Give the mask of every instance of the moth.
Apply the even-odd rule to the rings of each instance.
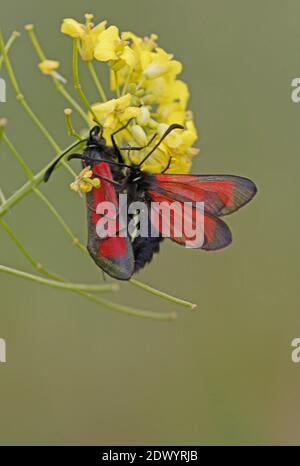
[[[170,239],[183,246],[189,246],[190,240],[182,226],[183,217],[173,212],[167,220],[157,208],[160,203],[171,207],[176,203],[186,214],[183,221],[193,229],[196,224],[199,202],[203,205],[202,241],[193,246],[208,251],[223,249],[231,243],[232,239],[231,231],[222,218],[236,211],[251,201],[257,191],[255,183],[248,178],[234,175],[214,175],[172,174],[166,173],[172,162],[172,157],[162,173],[152,174],[142,169],[145,162],[173,129],[183,129],[182,125],[172,124],[139,164],[125,163],[121,150],[139,150],[145,147],[132,147],[118,148],[114,137],[116,133],[112,134],[112,146],[107,146],[99,126],[95,126],[91,131],[85,148],[82,154],[72,154],[68,159],[80,158],[84,167],[90,166],[94,177],[101,179],[101,186],[87,194],[88,226],[88,250],[95,263],[111,276],[121,280],[127,280],[152,260],[154,254],[158,252],[167,227]],[[127,206],[137,202],[145,206],[147,214],[148,235],[144,236],[129,231],[128,227],[135,214],[123,218],[123,213],[119,205],[118,196],[125,193],[127,197]],[[106,200],[115,206],[116,216],[110,220],[117,222],[119,227],[118,234],[99,238],[97,231],[98,222],[104,217],[97,212],[98,206]],[[63,155],[46,171],[45,181],[47,181],[55,166]],[[117,131],[118,133],[127,126],[129,122]],[[125,229],[127,234],[119,234]],[[190,208],[185,211],[186,204]],[[153,204],[156,208],[153,214]]]

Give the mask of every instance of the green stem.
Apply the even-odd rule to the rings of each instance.
[[[197,305],[182,299],[173,296],[164,292],[158,290],[150,286],[135,279],[131,278],[129,282],[133,285],[142,289],[145,291],[157,296],[166,300],[177,304],[191,309],[196,309]]]
[[[96,292],[111,291],[115,291],[116,289],[115,285],[108,285],[110,284],[102,285],[95,285],[79,284],[59,282],[59,281],[48,279],[34,275],[15,269],[6,266],[0,265],[0,272],[6,273],[12,275],[19,277],[36,282],[40,284],[45,285],[52,287],[72,291]]]
[[[82,139],[79,134],[77,134],[73,126],[71,117],[72,113],[72,111],[70,108],[66,108],[64,111],[65,117],[66,126],[67,130],[69,136],[74,137],[78,140],[82,140]]]
[[[34,175],[32,179],[28,181],[23,185],[13,194],[8,198],[4,204],[0,206],[0,218],[5,214],[15,205],[22,199],[28,195],[31,191],[43,182],[45,172],[52,164],[55,159],[54,159],[35,175]],[[74,147],[74,144],[71,144],[64,152],[66,152]]]
[[[176,314],[172,313],[156,313],[148,311],[143,311],[114,303],[108,300],[94,296],[86,291],[115,291],[119,288],[117,284],[99,285],[76,285],[68,283],[60,283],[64,280],[59,277],[53,280],[45,280],[40,277],[34,276],[24,272],[9,268],[4,266],[0,266],[0,272],[5,272],[19,277],[28,279],[49,286],[65,289],[76,292],[85,297],[112,310],[134,316],[155,320],[173,320],[176,318]],[[1,223],[17,245],[21,252],[32,265],[35,268],[42,273],[54,277],[54,274],[52,274],[45,269],[38,263],[35,260],[18,239],[6,223],[2,219]]]
[[[174,321],[177,317],[176,313],[173,312],[169,313],[160,313],[142,310],[135,309],[125,306],[114,303],[103,298],[96,297],[96,296],[85,293],[85,296],[88,296],[92,300],[112,310],[120,313],[124,313],[132,316],[139,317],[147,319],[162,321]]]
[[[3,205],[6,201],[5,195],[4,194],[1,188],[0,189],[0,204]]]
[[[73,42],[73,57],[72,61],[73,79],[74,87],[86,108],[90,112],[93,117],[95,122],[97,122],[97,117],[92,108],[89,102],[82,89],[79,76],[78,57],[78,39],[74,37]]]
[[[69,93],[64,86],[56,77],[52,75],[52,79],[57,89],[63,96],[74,108],[85,121],[88,124],[88,119],[86,114],[80,106]],[[30,24],[30,25],[25,26],[26,31],[27,31],[33,47],[40,61],[43,61],[47,59],[45,54],[37,37],[34,30],[34,26]]]
[[[116,88],[116,93],[118,99],[120,96],[120,90],[118,76],[118,72],[116,71],[114,71],[115,82]]]
[[[19,85],[12,67],[11,63],[5,50],[3,38],[1,31],[0,32],[0,48],[3,54],[4,60],[8,75],[12,84],[13,89],[15,93],[17,100],[34,123],[39,129],[49,143],[54,149],[56,153],[60,153],[61,149],[50,134],[47,129],[36,115],[28,104],[24,96],[21,92]],[[63,164],[70,172],[75,177],[75,172],[71,168],[71,167],[63,161]]]
[[[14,31],[8,40],[5,46],[5,53],[8,54],[12,46],[16,39],[16,38],[20,36],[20,33],[16,31]],[[0,71],[1,69],[3,64],[4,58],[3,53],[0,58]]]
[[[82,118],[85,122],[87,124],[89,124],[89,120],[88,117],[82,108],[68,92],[65,88],[63,84],[53,77],[52,77],[55,84],[56,88],[61,94],[77,112]]]
[[[87,64],[88,69],[94,82],[100,96],[103,102],[107,101],[107,97],[105,93],[104,89],[101,82],[98,77],[93,64],[91,61],[88,61]]]
[[[42,269],[42,267],[32,256],[18,239],[12,230],[8,225],[3,219],[0,219],[0,223],[9,235],[13,241],[14,241],[18,248],[25,257],[35,269],[40,270]]]
[[[132,72],[130,72],[132,71],[128,72],[125,83],[124,84],[122,91],[122,96],[126,94],[129,83],[131,76]]]
[[[33,174],[21,155],[17,150],[13,144],[4,132],[2,139],[3,137],[3,140],[6,144],[15,158],[19,163],[23,169],[28,178],[31,179],[33,178]]]
[[[61,225],[68,236],[71,238],[73,245],[78,246],[82,251],[87,252],[87,251],[83,244],[80,243],[79,239],[75,237],[75,236],[63,218],[58,212],[54,206],[46,197],[42,192],[35,188],[34,187],[33,191],[42,201],[53,215],[54,215],[57,220]]]

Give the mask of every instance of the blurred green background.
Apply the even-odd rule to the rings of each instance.
[[[180,317],[174,323],[154,322],[112,313],[70,293],[57,291],[4,275],[0,276],[0,337],[6,338],[8,363],[0,365],[0,444],[273,444],[299,444],[299,410],[300,366],[291,362],[291,339],[300,336],[299,301],[299,138],[300,106],[291,102],[291,79],[300,76],[300,1],[244,0],[191,0],[184,2],[177,0],[73,1],[1,0],[1,26],[6,38],[15,28],[23,33],[10,54],[23,92],[63,148],[71,142],[66,135],[62,110],[66,106],[48,78],[41,76],[23,24],[33,23],[49,58],[60,59],[62,73],[71,77],[71,40],[58,32],[62,17],[73,17],[80,20],[85,12],[93,12],[98,20],[108,19],[109,23],[142,35],[157,32],[161,46],[173,53],[184,65],[183,78],[189,83],[191,91],[190,106],[195,115],[200,136],[198,146],[202,149],[193,166],[194,173],[228,173],[245,175],[257,181],[260,193],[253,203],[228,220],[234,235],[234,245],[221,253],[208,253],[184,249],[166,240],[159,256],[137,277],[147,283],[198,303],[198,312],[192,312],[163,301],[126,284],[112,299],[146,309],[161,311],[178,311]],[[39,201],[31,195],[8,214],[6,220],[35,256],[48,267],[77,281],[94,283],[101,279],[101,273],[92,262],[82,257]],[[34,170],[38,170],[54,153],[16,102],[9,84],[6,103],[0,105],[0,115],[9,119],[8,133]],[[58,207],[75,232],[85,241],[86,231],[84,203],[68,189],[69,178],[62,169],[43,190]],[[7,149],[1,146],[0,177],[4,193],[12,193],[25,179]],[[31,271],[4,231],[0,229],[0,263]],[[90,99],[95,98],[92,82],[83,74]]]

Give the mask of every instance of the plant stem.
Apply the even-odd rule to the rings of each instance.
[[[58,212],[54,206],[47,198],[42,192],[35,188],[34,187],[33,191],[42,201],[53,215],[54,215],[57,220],[61,225],[68,236],[71,238],[73,245],[77,246],[83,251],[87,253],[87,251],[83,244],[81,244],[79,239],[75,237],[75,236],[63,218]]]
[[[5,46],[5,50],[6,54],[8,54],[12,46],[16,39],[17,38],[20,36],[20,33],[16,31],[14,31],[11,35],[7,42]],[[0,58],[0,71],[1,69],[3,64],[4,58],[3,53]]]
[[[119,86],[118,73],[117,71],[114,71],[115,83],[116,89],[116,93],[118,99],[120,96],[120,90]]]
[[[64,111],[65,117],[66,126],[67,130],[69,136],[74,137],[78,140],[82,140],[82,138],[76,132],[73,126],[71,118],[72,113],[72,109],[68,108],[67,107]]]
[[[101,82],[98,77],[93,64],[92,61],[88,61],[87,64],[88,69],[94,82],[100,96],[103,102],[107,101],[107,98],[103,87]]]
[[[88,119],[86,114],[80,106],[69,93],[64,86],[55,76],[51,75],[53,81],[57,89],[63,96],[79,114],[85,121],[88,124]],[[34,25],[30,24],[24,27],[28,33],[30,39],[34,49],[40,61],[46,60],[46,56],[36,35],[34,29]]]
[[[197,305],[182,299],[173,296],[164,292],[158,290],[150,286],[135,279],[131,278],[129,282],[133,285],[142,289],[145,291],[162,298],[166,300],[177,304],[191,309],[196,309]]]
[[[22,94],[14,72],[7,54],[5,50],[3,38],[1,31],[0,32],[0,49],[2,50],[4,61],[7,71],[9,77],[17,100],[31,119],[39,129],[44,136],[57,153],[61,152],[60,148],[41,121],[36,115],[28,104],[23,94]],[[65,167],[75,177],[75,172],[71,168],[71,167],[64,162],[62,162]]]
[[[3,205],[6,201],[5,195],[4,194],[1,188],[0,189],[0,204]]]
[[[119,288],[117,284],[98,285],[75,285],[71,283],[62,283],[64,280],[59,277],[54,280],[46,280],[36,276],[17,270],[9,268],[4,266],[0,266],[0,272],[5,272],[19,277],[28,279],[39,283],[57,288],[66,289],[77,293],[87,298],[112,310],[134,316],[155,320],[173,320],[176,318],[176,314],[172,313],[156,313],[148,311],[143,311],[114,303],[108,300],[94,296],[86,291],[115,291]],[[17,245],[22,253],[35,269],[42,273],[49,276],[55,277],[56,276],[45,269],[35,260],[18,239],[6,223],[2,219],[1,223]]]
[[[13,144],[4,132],[2,138],[4,139],[3,140],[6,144],[15,158],[19,163],[23,169],[28,178],[31,179],[33,178],[33,174],[32,172],[21,155],[17,150]]]
[[[89,102],[82,89],[82,88],[79,77],[78,58],[78,39],[74,37],[73,42],[73,58],[72,62],[73,78],[74,87],[86,108],[90,112],[93,117],[95,122],[97,122],[97,117],[92,108]]]
[[[132,316],[139,317],[147,319],[162,321],[174,321],[177,317],[176,313],[173,312],[169,313],[160,313],[142,310],[135,309],[125,306],[114,303],[103,298],[96,297],[96,296],[85,293],[85,296],[88,296],[92,300],[112,310],[120,313],[124,313]]]
[[[4,204],[0,206],[0,217],[7,213],[10,209],[22,199],[26,196],[35,188],[43,182],[44,175],[47,169],[52,165],[53,161],[48,164],[28,181],[9,197]],[[74,143],[67,148],[65,152],[74,147]]]
[[[115,291],[116,289],[115,285],[108,284],[104,285],[95,285],[79,284],[59,282],[59,281],[48,279],[27,273],[20,270],[14,269],[6,266],[0,265],[0,273],[2,272],[36,282],[40,284],[49,286],[54,288],[58,288],[71,291],[99,292],[108,291]]]
[[[126,80],[123,87],[122,92],[122,96],[126,94],[129,83],[131,76],[132,73],[130,71],[127,75]]]

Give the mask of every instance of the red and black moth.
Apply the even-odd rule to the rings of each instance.
[[[246,204],[255,196],[257,189],[254,183],[250,179],[239,176],[229,175],[200,175],[170,174],[166,173],[171,163],[171,159],[163,172],[159,174],[153,174],[142,170],[142,166],[163,140],[173,130],[183,127],[175,124],[170,126],[166,132],[139,164],[125,164],[120,151],[125,150],[140,150],[140,147],[132,147],[118,148],[112,134],[112,146],[107,146],[101,135],[99,125],[92,129],[85,149],[82,154],[72,154],[68,159],[78,158],[82,160],[84,166],[91,166],[94,177],[101,178],[101,186],[87,194],[88,218],[88,251],[98,266],[111,276],[121,280],[127,280],[152,260],[154,254],[159,251],[161,242],[164,238],[161,228],[162,223],[159,218],[150,215],[152,203],[164,202],[170,205],[175,202],[182,204],[191,203],[190,217],[189,222],[193,225],[196,215],[196,202],[204,202],[204,240],[201,245],[201,249],[209,251],[222,249],[230,244],[232,240],[230,229],[220,217],[231,214]],[[133,202],[139,201],[145,204],[149,213],[149,224],[159,235],[146,237],[138,236],[134,238],[119,236],[104,238],[99,238],[96,232],[96,225],[100,217],[96,212],[97,205],[103,201],[109,201],[115,204],[117,211],[121,215],[118,208],[118,194],[126,192],[128,205]],[[174,215],[169,218],[170,239],[182,245],[187,245],[188,239],[183,232],[181,236],[176,236],[177,224],[180,220]],[[59,159],[45,173],[46,182]]]

